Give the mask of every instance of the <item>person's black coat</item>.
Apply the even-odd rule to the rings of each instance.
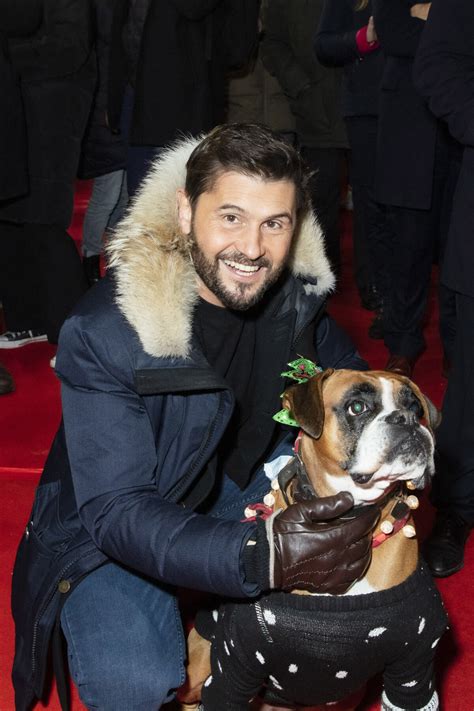
[[[27,195],[0,204],[0,220],[29,223],[55,224],[67,228],[72,215],[74,184],[80,153],[80,144],[89,114],[95,82],[95,63],[91,40],[91,20],[89,3],[84,0],[41,0],[42,19],[35,32],[26,36],[8,35],[8,51],[12,65],[19,78],[26,125],[29,187]],[[12,142],[4,157],[9,165],[19,159],[18,146]],[[11,18],[16,14],[20,21],[24,11],[24,4],[11,1]]]
[[[430,209],[431,202],[437,126],[437,121],[414,86],[412,77],[414,57],[425,25],[424,21],[410,17],[410,7],[415,4],[415,0],[373,0],[375,27],[386,58],[380,93],[376,182],[377,198],[381,203],[407,208]]]
[[[126,142],[120,132],[111,130],[108,120],[108,86],[111,34],[114,9],[116,5],[116,0],[93,0],[95,48],[98,75],[92,110],[82,144],[82,154],[78,174],[81,179],[93,178],[125,168],[126,160]]]
[[[258,0],[171,0],[165,3],[152,0],[144,24],[136,73],[130,80],[134,87],[134,103],[130,139],[132,145],[163,146],[182,134],[196,135],[209,129],[221,119],[226,69],[245,64],[257,40]],[[127,21],[128,10],[126,0],[120,0],[114,24],[114,70],[127,65],[117,45],[122,35],[121,25]],[[124,86],[123,76],[111,76],[110,115],[112,125],[118,125]]]
[[[320,62],[328,66],[344,66],[344,76],[342,100],[343,104],[343,117],[378,115],[379,92],[385,58],[380,48],[363,56],[358,51],[356,40],[357,31],[367,25],[372,12],[372,8],[370,0],[366,8],[357,11],[357,0],[325,0],[324,6],[315,40],[315,51]]]
[[[473,269],[474,265],[474,121],[474,3],[470,0],[450,0],[449,4],[441,0],[434,0],[416,59],[414,77],[417,88],[428,100],[430,110],[438,117],[446,121],[452,136],[464,146],[463,160],[454,198],[450,231],[444,258],[442,279],[450,288],[474,298]]]
[[[8,44],[8,38],[27,36],[33,33],[41,23],[41,7],[40,0],[31,0],[19,14],[11,0],[0,0],[0,94],[2,98],[2,109],[0,113],[0,200],[6,200],[25,194],[28,190],[27,154],[26,149],[26,130],[23,106],[18,76],[10,60]],[[13,161],[9,159],[13,154],[17,158]]]

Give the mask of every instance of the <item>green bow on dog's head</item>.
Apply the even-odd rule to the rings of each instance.
[[[323,372],[322,368],[318,366],[311,360],[303,358],[299,358],[287,364],[291,369],[280,374],[282,377],[289,378],[296,381],[298,384],[305,382],[318,373]],[[273,416],[273,419],[281,424],[297,427],[300,427],[299,423],[295,420],[287,409],[282,409]]]

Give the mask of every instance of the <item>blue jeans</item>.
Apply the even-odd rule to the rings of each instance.
[[[183,630],[174,589],[156,581],[141,576],[115,563],[109,563],[88,575],[69,596],[62,610],[61,625],[67,642],[70,673],[86,708],[102,711],[116,711],[121,708],[130,711],[153,711],[174,697],[176,689],[184,682],[186,650]],[[232,520],[241,519],[248,503],[259,502],[269,490],[269,481],[261,467],[244,492],[225,475],[207,515]],[[272,454],[271,459],[283,454],[290,455],[294,437],[290,436]]]
[[[128,203],[127,178],[125,170],[118,170],[99,176],[94,179],[92,192],[84,218],[82,249],[84,257],[101,254],[103,247],[103,237],[105,230],[114,228],[124,213]]]

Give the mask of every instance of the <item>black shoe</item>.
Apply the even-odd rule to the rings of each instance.
[[[101,277],[100,266],[100,255],[90,255],[92,256],[83,257],[82,263],[87,282],[89,286],[93,286]]]
[[[361,305],[365,310],[374,311],[380,310],[382,306],[382,299],[375,286],[372,286],[360,291],[360,295]]]
[[[446,577],[460,570],[464,563],[464,552],[465,544],[470,532],[471,526],[460,516],[453,511],[438,513],[433,530],[423,547],[424,558],[433,576],[438,577]]]
[[[13,379],[10,373],[0,364],[0,395],[6,394],[14,391],[15,387]]]
[[[383,322],[383,314],[381,311],[377,311],[370,325],[368,330],[368,334],[371,339],[378,340],[383,339],[384,335]]]

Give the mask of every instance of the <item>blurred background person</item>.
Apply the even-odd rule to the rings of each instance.
[[[198,135],[224,120],[227,71],[246,63],[256,44],[258,28],[258,0],[174,0],[164,3],[157,0],[117,0],[112,29],[111,62],[114,68],[110,76],[109,91],[109,124],[112,130],[121,130],[128,142],[127,165],[127,181],[129,196],[134,195],[154,158],[168,144],[182,134]]]
[[[40,4],[40,21],[31,32],[16,32],[15,21],[23,26],[24,5],[3,0],[8,10],[2,17],[2,23],[7,16],[10,24],[6,32],[9,57],[13,68],[19,77],[26,132],[28,188],[25,194],[0,203],[0,286],[7,331],[0,336],[0,348],[17,347],[35,340],[57,341],[59,330],[66,316],[86,287],[80,259],[73,241],[67,232],[72,215],[74,186],[80,152],[80,145],[90,109],[95,82],[95,65],[91,33],[90,5],[79,0],[43,0]],[[19,157],[14,144],[6,157],[10,166]]]
[[[444,125],[433,116],[413,84],[413,64],[430,3],[415,3],[410,0],[372,0],[376,32],[385,56],[385,61],[380,95],[376,176],[376,200],[389,207],[391,228],[391,249],[387,263],[388,272],[383,324],[384,341],[389,353],[386,369],[410,377],[417,359],[424,348],[423,326],[434,258],[442,261],[459,161],[459,150]],[[445,371],[449,366],[454,341],[455,309],[453,293],[442,285],[439,290],[440,331],[445,357]]]
[[[442,408],[442,422],[436,434],[438,455],[436,475],[433,481],[433,501],[437,509],[435,527],[424,548],[424,555],[433,575],[442,577],[450,575],[463,567],[465,543],[474,523],[474,241],[474,5],[471,0],[433,0],[417,56],[414,75],[417,88],[429,100],[429,107],[435,116],[447,122],[451,134],[463,148],[462,164],[454,197],[452,217],[441,276],[442,283],[456,293],[456,337],[447,389]]]
[[[347,137],[341,109],[341,95],[342,69],[324,67],[318,62],[314,50],[314,34],[319,22],[323,6],[323,0],[315,0],[309,3],[304,0],[268,0],[264,16],[264,34],[262,42],[262,58],[266,67],[276,78],[287,96],[294,116],[298,145],[308,165],[315,171],[310,187],[312,203],[325,237],[326,252],[337,276],[341,271],[339,212],[341,200],[341,190],[348,146]]]
[[[276,78],[269,73],[262,62],[261,43],[263,38],[265,10],[269,0],[263,0],[260,6],[258,33],[258,39],[246,65],[228,75],[227,90],[226,121],[230,123],[262,123],[278,133],[292,145],[296,145],[295,119],[283,90]]]
[[[345,120],[350,149],[350,166],[349,175],[353,199],[353,273],[363,307],[377,312],[369,330],[369,335],[374,338],[383,338],[382,323],[382,305],[386,284],[384,277],[387,247],[390,237],[386,208],[375,200],[375,171],[377,144],[379,94],[384,62],[373,21],[371,0],[326,0],[320,20],[315,43],[316,54],[320,62],[327,66],[344,66],[342,94],[342,113]]]
[[[80,153],[80,146],[90,109],[95,82],[95,63],[89,3],[78,0],[44,0],[31,6],[38,11],[36,20],[25,29],[26,18],[30,11],[29,3],[2,0],[1,25],[11,66],[18,77],[25,125],[26,139],[21,147],[16,141],[7,146],[5,160],[9,168],[26,155],[28,184],[25,193],[0,201],[0,291],[7,331],[0,336],[0,348],[14,348],[36,340],[46,340],[56,344],[60,328],[66,316],[86,287],[79,255],[72,239],[67,231],[72,215],[75,180]]]

